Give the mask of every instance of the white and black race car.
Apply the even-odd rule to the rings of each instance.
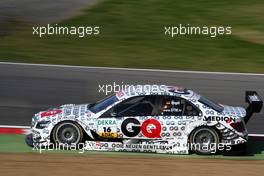
[[[69,104],[36,113],[32,119],[31,129],[32,133],[26,136],[26,143],[31,146],[47,146],[53,144],[73,145],[84,144],[83,146],[86,150],[107,151],[118,151],[149,152],[179,154],[187,154],[191,151],[201,154],[209,154],[214,153],[220,150],[227,150],[232,146],[246,143],[248,139],[248,134],[246,125],[253,113],[260,112],[263,103],[258,94],[254,91],[246,91],[246,101],[250,105],[245,109],[241,107],[236,107],[218,104],[190,90],[173,86],[157,85],[138,85],[129,87],[125,90],[119,92],[96,103],[79,105]]]

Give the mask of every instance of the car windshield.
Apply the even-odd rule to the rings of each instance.
[[[221,112],[224,110],[224,107],[206,98],[201,96],[199,100],[198,101],[211,108],[220,113]]]
[[[106,108],[110,105],[118,101],[118,97],[117,99],[116,95],[112,95],[108,97],[95,103],[88,107],[90,111],[91,110],[94,113],[100,112],[102,110]]]

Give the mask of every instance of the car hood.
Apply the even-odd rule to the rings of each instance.
[[[89,104],[82,104],[78,105],[72,104],[68,104],[58,107],[54,107],[44,111],[42,111],[36,114],[35,117],[38,118],[34,120],[37,120],[46,119],[58,117],[67,117],[67,116],[71,117],[76,116],[74,117],[85,116],[92,116],[92,112],[87,108]]]
[[[237,118],[244,117],[246,116],[246,110],[242,107],[238,107],[225,105],[221,105],[224,107],[224,111],[223,109],[222,114],[234,117],[239,117]]]

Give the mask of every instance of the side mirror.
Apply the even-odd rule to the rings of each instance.
[[[116,117],[117,115],[117,113],[115,112],[111,112],[110,115],[112,117]]]

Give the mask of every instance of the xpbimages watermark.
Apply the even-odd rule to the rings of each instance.
[[[38,26],[32,27],[32,34],[36,36],[41,37],[49,35],[75,35],[81,38],[93,35],[95,35],[95,36],[100,34],[100,27],[98,26],[77,26],[79,27],[73,26],[58,26],[58,24],[52,25],[48,24],[45,26]]]
[[[108,95],[112,93],[116,93],[120,91],[137,92],[145,92],[147,91],[154,92],[158,90],[162,92],[165,92],[165,85],[136,85],[124,84],[123,82],[120,84],[114,82],[111,84],[106,84],[98,85],[98,93],[105,93],[103,94]]]
[[[164,33],[165,35],[173,38],[174,37],[176,37],[180,35],[202,35],[209,36],[213,38],[220,36],[227,35],[231,35],[232,33],[232,27],[230,26],[193,26],[189,24],[185,25],[180,24],[176,26],[164,26]]]
[[[79,153],[84,153],[85,149],[85,143],[71,144],[56,143],[52,143],[48,142],[50,143],[44,145],[40,143],[41,144],[32,144],[34,145],[32,150],[37,151],[39,151],[39,153],[43,153],[45,151],[61,151],[66,150],[77,151]]]

